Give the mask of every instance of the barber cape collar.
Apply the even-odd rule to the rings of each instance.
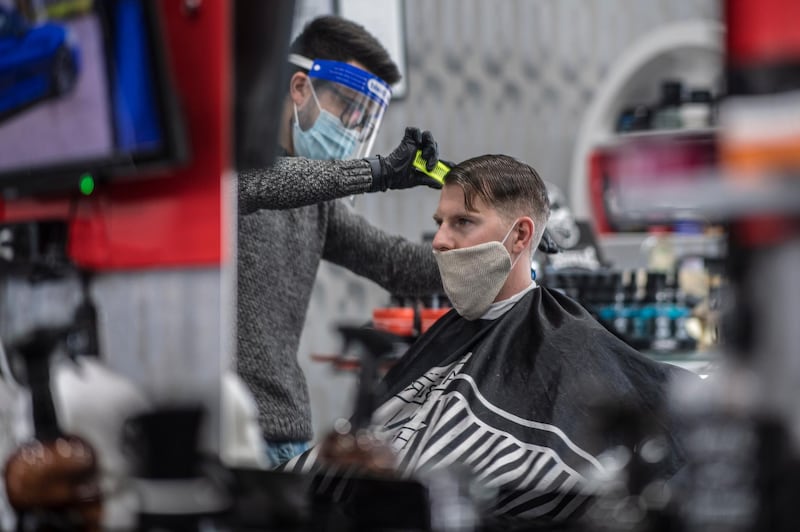
[[[318,59],[313,60],[297,54],[290,54],[289,62],[306,70],[310,81],[312,93],[321,113],[314,124],[302,126],[307,130],[301,129],[295,119],[295,135],[301,137],[311,135],[322,126],[318,123],[325,119],[332,122],[322,129],[331,130],[342,130],[338,136],[351,140],[344,151],[337,149],[311,153],[300,153],[300,155],[311,158],[357,159],[369,156],[385,111],[391,98],[391,90],[388,84],[378,77],[364,70],[344,62]],[[322,92],[326,93],[326,109],[320,103]]]

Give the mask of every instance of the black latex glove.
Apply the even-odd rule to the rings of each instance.
[[[543,234],[540,242],[537,248],[544,253],[548,254],[552,254],[559,253],[561,250],[550,234],[548,229],[546,228]]]
[[[433,169],[438,161],[438,145],[429,131],[422,132],[417,128],[407,127],[403,138],[399,146],[386,157],[378,156],[367,158],[372,168],[373,183],[370,192],[383,191],[390,189],[401,189],[424,185],[434,188],[442,188],[440,183],[415,169],[413,163],[417,150],[422,150],[422,156],[426,163],[426,167],[429,171]]]

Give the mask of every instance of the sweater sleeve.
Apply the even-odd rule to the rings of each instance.
[[[326,241],[323,253],[323,258],[375,282],[391,293],[406,295],[423,295],[442,291],[441,279],[430,244],[414,243],[402,237],[388,234],[369,223],[366,219],[354,213],[340,200],[330,204]]]
[[[296,157],[278,157],[270,168],[241,171],[238,175],[238,198],[240,214],[248,214],[261,209],[287,209],[301,207],[361,193],[368,192],[372,184],[372,175],[369,163],[365,159],[323,161]]]

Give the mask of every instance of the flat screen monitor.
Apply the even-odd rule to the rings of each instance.
[[[157,163],[159,167],[181,160],[185,154],[184,135],[165,63],[162,31],[156,1],[145,0],[0,0],[0,187],[5,198],[34,194],[78,191],[82,180],[142,176]]]

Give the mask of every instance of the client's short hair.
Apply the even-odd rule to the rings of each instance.
[[[533,167],[507,155],[489,154],[468,159],[454,166],[445,177],[445,185],[456,184],[462,188],[465,198],[465,208],[472,211],[476,196],[497,210],[503,218],[509,221],[518,216],[530,216],[536,225],[531,248],[536,249],[545,229],[550,212],[547,189],[544,182]]]

